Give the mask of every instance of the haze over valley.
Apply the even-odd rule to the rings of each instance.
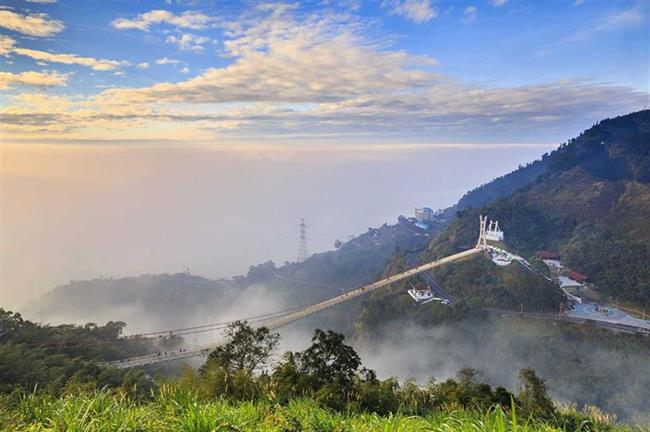
[[[101,146],[62,148],[50,146],[11,147],[4,150],[3,199],[4,203],[2,288],[2,302],[12,308],[22,308],[56,286],[75,280],[189,271],[213,279],[245,273],[249,266],[271,259],[279,264],[296,259],[300,216],[308,219],[308,248],[313,252],[333,249],[334,240],[365,232],[367,228],[395,222],[400,214],[411,216],[415,207],[443,208],[453,204],[465,191],[534,158],[552,147],[544,145],[471,146],[467,148],[383,149],[311,149],[305,148],[252,151],[147,147],[107,149]],[[486,163],[477,164],[473,159],[478,156]]]

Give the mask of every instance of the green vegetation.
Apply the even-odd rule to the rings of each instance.
[[[366,432],[377,431],[406,432],[430,431],[483,432],[516,432],[600,431],[641,432],[648,429],[611,424],[609,418],[592,408],[580,412],[569,406],[563,410],[564,423],[559,425],[555,422],[522,418],[516,411],[508,412],[498,407],[485,411],[451,409],[414,417],[400,412],[384,416],[372,413],[336,412],[322,407],[310,399],[293,400],[284,405],[268,402],[233,402],[221,399],[213,400],[202,399],[196,393],[174,386],[163,386],[149,401],[141,402],[124,395],[101,392],[78,395],[70,395],[57,399],[42,395],[26,395],[19,398],[0,400],[0,428],[6,432],[29,431],[66,432],[75,431],[95,432],[118,431],[161,432],[224,432],[228,431],[309,432]]]
[[[451,379],[439,384],[432,381],[425,387],[420,387],[410,380],[402,385],[394,378],[379,380],[374,371],[362,367],[361,360],[353,348],[345,344],[343,335],[330,331],[315,330],[311,346],[300,352],[288,352],[268,370],[263,366],[268,365],[278,338],[265,328],[253,329],[240,321],[231,326],[227,342],[211,353],[205,365],[197,373],[187,368],[179,381],[198,391],[199,395],[206,398],[225,397],[234,400],[256,400],[288,403],[295,398],[309,398],[323,406],[339,411],[372,412],[384,415],[399,412],[417,416],[447,406],[469,409],[477,408],[485,410],[498,404],[507,410],[517,399],[501,386],[494,390],[488,385],[476,382],[476,371],[470,369],[460,370],[458,380]],[[530,406],[538,410],[535,415],[540,418],[554,414],[554,408],[534,402]]]
[[[94,362],[115,360],[125,357],[146,354],[160,350],[150,339],[120,337],[125,324],[121,322],[110,322],[103,326],[88,324],[84,326],[63,325],[59,326],[41,326],[22,318],[20,314],[0,309],[0,393],[8,393],[18,389],[29,391],[41,389],[55,395],[60,394],[69,389],[81,387],[104,387],[134,389],[141,394],[152,388],[152,383],[141,370],[120,370],[100,367]],[[161,339],[157,344],[173,343],[173,340]]]
[[[412,325],[432,326],[447,322],[463,320],[487,315],[481,310],[486,306],[504,307],[519,310],[522,306],[526,311],[543,312],[556,312],[563,298],[561,291],[557,285],[528,270],[518,263],[503,267],[496,266],[486,256],[479,256],[436,268],[430,273],[434,278],[447,292],[458,300],[451,306],[444,306],[436,302],[417,306],[406,293],[407,289],[420,283],[418,277],[413,277],[385,289],[372,293],[364,303],[362,312],[356,326],[357,337],[378,341],[387,335],[382,329],[392,321],[408,322]],[[396,257],[388,268],[387,275],[406,270],[406,265],[402,257]]]
[[[410,380],[401,385],[395,379],[379,380],[372,371],[362,368],[360,358],[339,333],[316,330],[310,347],[300,352],[287,352],[269,374],[264,366],[269,365],[278,337],[264,328],[254,329],[239,321],[230,327],[226,344],[214,352],[198,374],[188,367],[180,378],[162,380],[144,396],[133,387],[98,390],[81,387],[69,387],[58,397],[47,391],[31,393],[16,391],[0,398],[0,428],[9,431],[78,431],[259,431],[358,431],[442,431],[446,430],[499,431],[556,431],[560,430],[625,431],[634,429],[613,424],[613,418],[592,407],[580,412],[573,407],[555,408],[547,395],[544,382],[532,369],[523,369],[520,374],[520,391],[516,396],[501,387],[494,389],[476,380],[477,371],[467,368],[460,371],[457,378],[440,383],[431,382],[423,388]]]

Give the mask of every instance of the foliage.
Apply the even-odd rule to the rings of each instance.
[[[96,361],[107,361],[152,352],[157,349],[150,341],[139,338],[128,339],[119,337],[125,324],[120,322],[110,322],[103,327],[91,323],[84,326],[63,325],[59,326],[42,326],[22,318],[20,314],[0,309],[0,393],[8,393],[18,388],[29,390],[41,389],[56,395],[83,386],[98,387],[106,386],[126,389],[137,388],[141,395],[151,389],[152,383],[141,370],[117,370],[97,366]]]
[[[503,388],[492,389],[489,385],[475,382],[476,371],[465,369],[460,371],[458,380],[450,379],[438,385],[432,381],[424,388],[411,381],[407,381],[402,385],[394,378],[378,380],[374,371],[363,368],[359,357],[353,348],[346,344],[342,335],[329,331],[315,330],[311,346],[300,352],[287,352],[274,367],[271,376],[264,372],[256,375],[245,369],[226,369],[221,362],[208,361],[197,377],[189,373],[179,381],[192,384],[192,388],[199,388],[203,397],[226,397],[237,400],[263,400],[286,403],[296,398],[308,397],[322,405],[340,411],[369,411],[384,415],[397,412],[421,414],[446,407],[487,409],[497,404],[508,410],[515,399],[513,395]],[[237,326],[233,331],[224,347],[229,347],[219,351],[219,356],[231,357],[226,351],[239,349],[232,341],[238,339],[238,332],[247,333],[246,326]]]
[[[29,394],[15,397],[0,404],[0,428],[8,432],[19,431],[37,431],[60,432],[78,431],[93,432],[121,431],[158,432],[219,432],[223,431],[324,432],[332,431],[353,432],[390,431],[395,432],[442,431],[473,432],[539,432],[579,431],[643,432],[643,428],[601,422],[598,416],[592,418],[586,413],[575,410],[570,412],[572,422],[562,418],[547,420],[528,419],[515,410],[507,411],[498,406],[485,410],[440,410],[420,417],[398,412],[384,416],[372,413],[333,412],[307,399],[296,399],[283,406],[266,402],[234,402],[223,400],[206,400],[178,386],[162,388],[150,401],[140,401],[121,395],[100,391],[79,395],[70,395],[57,399],[42,395]]]
[[[270,355],[274,352],[278,345],[279,339],[279,334],[270,332],[266,327],[253,328],[243,321],[236,321],[227,327],[225,335],[227,342],[221,345],[211,352],[204,368],[208,368],[215,366],[222,368],[228,372],[233,373],[240,370],[250,374],[259,368],[264,368],[268,363]]]
[[[545,382],[537,376],[534,370],[529,368],[525,368],[519,371],[520,385],[520,389],[518,394],[518,398],[523,412],[531,416],[538,418],[550,418],[554,413],[554,407],[552,401],[548,396]]]

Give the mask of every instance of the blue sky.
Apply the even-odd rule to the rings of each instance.
[[[458,142],[552,142],[568,137],[601,118],[641,109],[648,104],[650,46],[649,1],[511,1],[345,0],[310,1],[290,3],[174,1],[11,1],[0,10],[2,69],[0,89],[6,138],[13,142],[153,142],[165,140],[219,143],[336,142],[401,145]]]

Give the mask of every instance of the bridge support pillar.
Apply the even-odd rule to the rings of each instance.
[[[477,243],[475,248],[486,249],[487,247],[487,239],[486,235],[487,227],[487,216],[479,215],[479,235]]]

